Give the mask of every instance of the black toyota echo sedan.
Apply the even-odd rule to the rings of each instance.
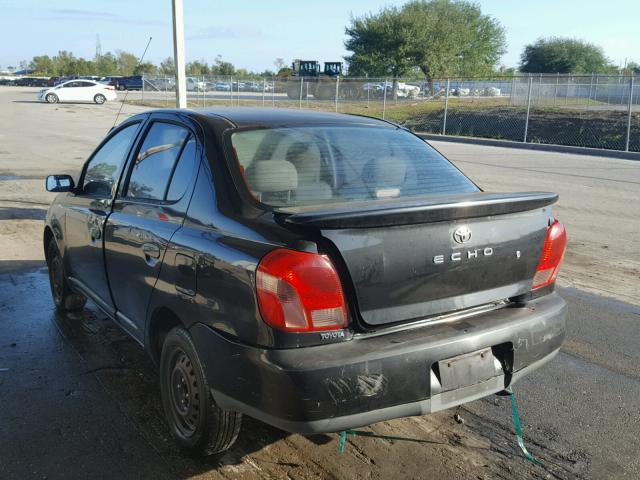
[[[47,190],[59,193],[47,213],[43,237],[54,303],[61,312],[83,308],[87,298],[145,348],[159,367],[162,401],[171,432],[180,446],[193,453],[210,454],[230,448],[239,432],[243,414],[291,432],[335,432],[397,417],[427,414],[498,392],[555,356],[565,335],[566,304],[553,290],[566,245],[566,231],[550,210],[558,196],[549,192],[485,193],[424,140],[396,125],[366,117],[281,109],[158,110],[133,116],[111,131],[87,160],[78,176],[54,175],[47,178]]]

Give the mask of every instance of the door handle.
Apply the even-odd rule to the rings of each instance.
[[[156,258],[157,260],[160,256],[160,246],[154,243],[144,243],[141,247],[142,250],[144,254],[147,259],[152,258]]]

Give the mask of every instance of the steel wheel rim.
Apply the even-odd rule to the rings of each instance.
[[[179,349],[173,355],[168,376],[168,395],[174,423],[180,435],[186,438],[193,436],[197,430],[200,419],[201,406],[200,403],[200,396],[198,390],[198,382],[195,372],[195,367],[187,355],[183,350]]]
[[[49,272],[50,280],[54,297],[54,299],[58,304],[62,301],[64,277],[63,272],[61,259],[59,255],[55,255],[52,259],[50,265]]]

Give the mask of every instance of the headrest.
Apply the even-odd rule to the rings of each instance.
[[[262,193],[269,192],[281,192],[295,190],[298,185],[298,178],[296,168],[290,162],[277,160],[270,160],[268,161],[258,161],[252,163],[246,172],[246,179],[253,191]]]
[[[362,178],[369,186],[377,188],[392,187],[400,187],[405,181],[407,170],[406,162],[403,158],[390,156],[381,156],[368,161],[363,168]]]

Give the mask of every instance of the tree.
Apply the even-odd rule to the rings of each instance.
[[[478,4],[462,1],[440,0],[415,0],[405,4],[402,8],[388,7],[375,14],[370,14],[360,18],[352,18],[350,26],[346,28],[347,39],[344,46],[354,54],[346,58],[349,65],[349,74],[353,76],[363,75],[374,76],[390,75],[396,77],[404,75],[417,68],[429,79],[457,74],[475,75],[492,72],[498,60],[505,50],[505,39],[504,30],[497,20],[482,14]]]
[[[406,4],[401,12],[411,19],[412,30],[409,43],[411,47],[410,55],[423,74],[429,79],[454,75],[463,75],[468,76],[490,74],[505,50],[506,43],[504,29],[497,20],[487,15],[483,15],[478,4],[462,1],[438,0],[428,1],[416,0]]]
[[[138,63],[138,58],[134,54],[124,51],[120,50],[116,50],[116,55],[117,69],[119,74],[127,76],[129,75],[133,75],[135,69]]]
[[[287,67],[287,64],[285,63],[283,58],[282,58],[279,57],[274,60],[273,65],[275,66],[276,72],[277,72]]]
[[[369,14],[359,18],[352,18],[350,26],[346,28],[345,32],[348,37],[345,43],[346,49],[354,53],[345,58],[348,62],[350,75],[355,76],[367,75],[372,76],[381,76],[390,75],[394,77],[402,76],[415,65],[409,55],[410,45],[411,23],[397,7],[386,7],[377,14]]]
[[[595,45],[581,40],[555,37],[544,39],[539,39],[533,44],[527,45],[521,55],[520,71],[528,73],[597,73],[610,71],[611,66],[602,49]]]
[[[41,56],[35,56],[29,64],[29,68],[34,69],[34,74],[41,75],[53,75],[55,72],[56,74],[53,60],[47,55]]]
[[[175,75],[175,68],[174,59],[171,57],[166,57],[160,64],[159,69],[159,73],[163,75]]]
[[[195,60],[197,61],[190,62],[185,66],[187,75],[208,75],[211,73],[210,69],[208,65],[204,60],[199,60],[201,61]]]
[[[99,76],[109,76],[114,75],[117,71],[118,67],[116,58],[111,52],[107,52],[99,57],[94,61],[95,70],[93,73]]]
[[[224,61],[221,55],[218,55],[215,60],[213,65],[211,69],[211,73],[215,75],[222,76],[230,76],[235,74],[235,68],[233,64],[229,62]]]
[[[53,56],[54,70],[58,76],[64,76],[75,75],[77,74],[75,70],[76,66],[75,63],[76,59],[72,53],[67,51],[59,51],[57,56]]]
[[[133,75],[156,75],[158,70],[156,66],[150,62],[143,62],[136,66],[133,71]]]
[[[630,61],[625,67],[621,69],[621,73],[627,75],[640,75],[640,64],[637,63],[633,61]]]

